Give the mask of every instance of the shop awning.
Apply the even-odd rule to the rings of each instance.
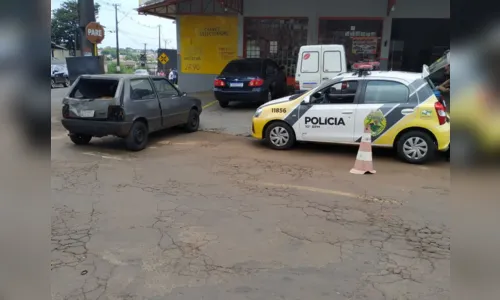
[[[179,15],[214,15],[243,14],[243,0],[140,0],[138,9],[139,14],[146,15],[152,15],[165,18],[172,19]]]

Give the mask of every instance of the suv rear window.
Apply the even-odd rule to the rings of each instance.
[[[220,75],[261,75],[262,71],[262,67],[263,65],[261,61],[246,61],[242,60],[244,61],[233,61],[228,64],[223,70]]]
[[[71,91],[70,96],[71,98],[82,99],[92,99],[113,98],[115,97],[119,81],[115,79],[98,79],[84,78],[80,78],[80,79],[74,89]]]

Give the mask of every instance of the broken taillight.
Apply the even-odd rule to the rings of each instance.
[[[123,121],[125,116],[123,108],[120,106],[110,105],[108,108],[108,120],[113,121]]]

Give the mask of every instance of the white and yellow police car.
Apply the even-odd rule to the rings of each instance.
[[[252,120],[252,136],[257,139],[265,140],[273,149],[287,149],[293,146],[296,141],[330,143],[359,143],[366,125],[370,127],[372,136],[372,146],[395,147],[399,157],[410,163],[422,164],[431,160],[437,151],[447,151],[450,146],[450,124],[444,106],[435,96],[432,84],[422,73],[358,70],[353,72],[341,74],[330,80],[325,81],[319,86],[303,94],[290,96],[268,102],[257,109]]]

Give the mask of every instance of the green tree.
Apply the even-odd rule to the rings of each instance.
[[[121,70],[119,73],[117,70],[117,63],[115,62],[109,62],[107,65],[107,73],[110,74],[122,73],[126,74],[130,74],[134,73],[134,68],[130,66],[121,66]]]
[[[73,49],[75,46],[74,44],[76,39],[76,49],[80,49],[80,43],[77,35],[79,23],[78,8],[78,0],[67,0],[62,3],[60,7],[52,11],[51,26],[51,41],[57,44],[65,45],[68,49]],[[95,2],[95,15],[97,16],[99,11],[100,5]]]
[[[134,54],[128,53],[126,54],[125,55],[125,60],[139,61],[138,60],[138,56]]]

